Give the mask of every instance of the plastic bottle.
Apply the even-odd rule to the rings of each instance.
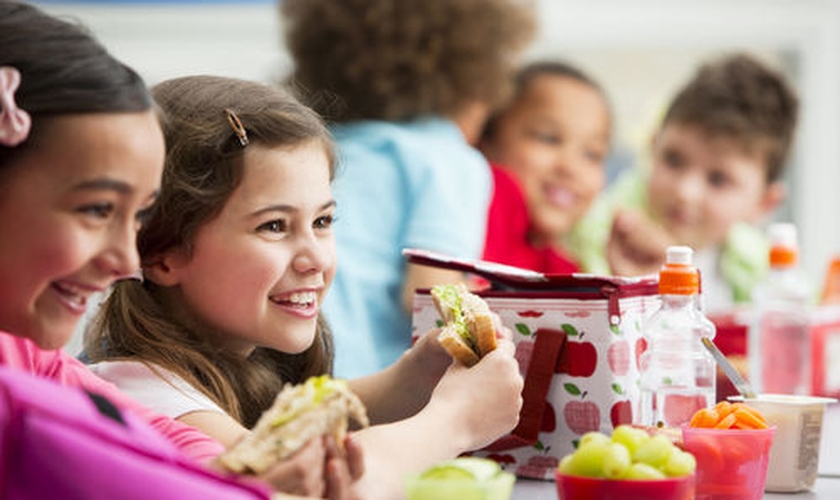
[[[830,262],[826,274],[820,301],[821,305],[833,305],[840,304],[840,255],[835,255]]]
[[[754,316],[748,338],[747,350],[749,362],[750,381],[756,391],[765,393],[786,394],[809,394],[811,387],[811,343],[807,309],[810,295],[810,287],[798,269],[799,250],[797,243],[796,227],[789,223],[774,223],[768,229],[771,247],[769,254],[770,268],[767,277],[753,290]]]
[[[647,348],[640,358],[641,380],[641,393],[638,423],[643,425],[677,427],[686,424],[697,410],[715,405],[716,364],[701,342],[703,336],[713,339],[715,335],[715,326],[699,309],[700,274],[692,263],[693,249],[683,246],[676,246],[667,248],[666,261],[659,274],[659,293],[661,297],[661,305],[643,325],[642,331],[647,343]]]

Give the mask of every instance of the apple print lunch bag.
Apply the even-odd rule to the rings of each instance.
[[[411,248],[403,254],[413,263],[463,271],[475,275],[488,286],[478,293],[513,332],[517,358],[525,383],[519,424],[511,433],[473,454],[494,459],[519,476],[552,480],[560,458],[573,451],[580,436],[589,431],[611,432],[620,423],[630,423],[639,400],[638,356],[645,348],[640,324],[658,305],[657,281],[654,277],[634,279],[577,274],[573,275],[548,275],[483,261],[467,261]],[[413,335],[418,336],[439,325],[439,317],[428,290],[418,290],[415,295],[413,314]]]

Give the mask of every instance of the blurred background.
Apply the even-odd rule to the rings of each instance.
[[[537,0],[541,26],[538,38],[527,53],[527,58],[560,58],[581,66],[602,83],[610,96],[616,120],[610,175],[630,166],[646,153],[651,132],[669,98],[703,60],[722,52],[747,49],[787,73],[801,96],[802,111],[795,148],[787,171],[788,199],[774,215],[774,220],[789,220],[799,225],[803,267],[813,283],[820,287],[830,257],[840,253],[840,0]],[[196,73],[227,75],[263,81],[278,81],[292,65],[282,43],[282,29],[276,1],[158,1],[38,2],[48,11],[77,18],[89,27],[113,53],[140,71],[150,84],[172,77]]]

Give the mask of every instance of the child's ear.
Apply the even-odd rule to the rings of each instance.
[[[758,207],[758,211],[755,222],[759,222],[762,219],[768,216],[785,200],[787,193],[786,186],[780,181],[776,181],[769,184],[766,188]]]
[[[180,270],[188,260],[187,256],[181,251],[168,251],[163,254],[152,264],[144,267],[144,278],[149,280],[158,285],[167,287],[179,285],[181,276]]]

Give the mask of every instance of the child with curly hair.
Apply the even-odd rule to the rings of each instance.
[[[343,376],[367,375],[394,362],[410,344],[413,290],[439,283],[464,280],[459,273],[406,263],[401,255],[402,248],[416,247],[466,258],[478,258],[483,248],[491,181],[488,163],[473,146],[477,141],[489,112],[506,98],[516,57],[533,35],[534,21],[530,5],[518,0],[287,0],[282,3],[283,22],[288,48],[296,65],[291,78],[306,94],[308,103],[332,123],[341,165],[335,184],[338,222],[335,227],[339,257],[349,264],[340,266],[324,310],[336,336],[336,373]]]
[[[646,179],[634,171],[618,181],[576,232],[573,246],[587,271],[631,275],[654,273],[660,267],[668,244],[693,246],[702,272],[705,304],[710,311],[726,309],[734,304],[749,301],[752,288],[766,270],[767,244],[757,226],[784,198],[783,171],[794,136],[798,106],[797,96],[782,73],[748,54],[736,53],[703,64],[671,102],[651,146],[652,167]]]

